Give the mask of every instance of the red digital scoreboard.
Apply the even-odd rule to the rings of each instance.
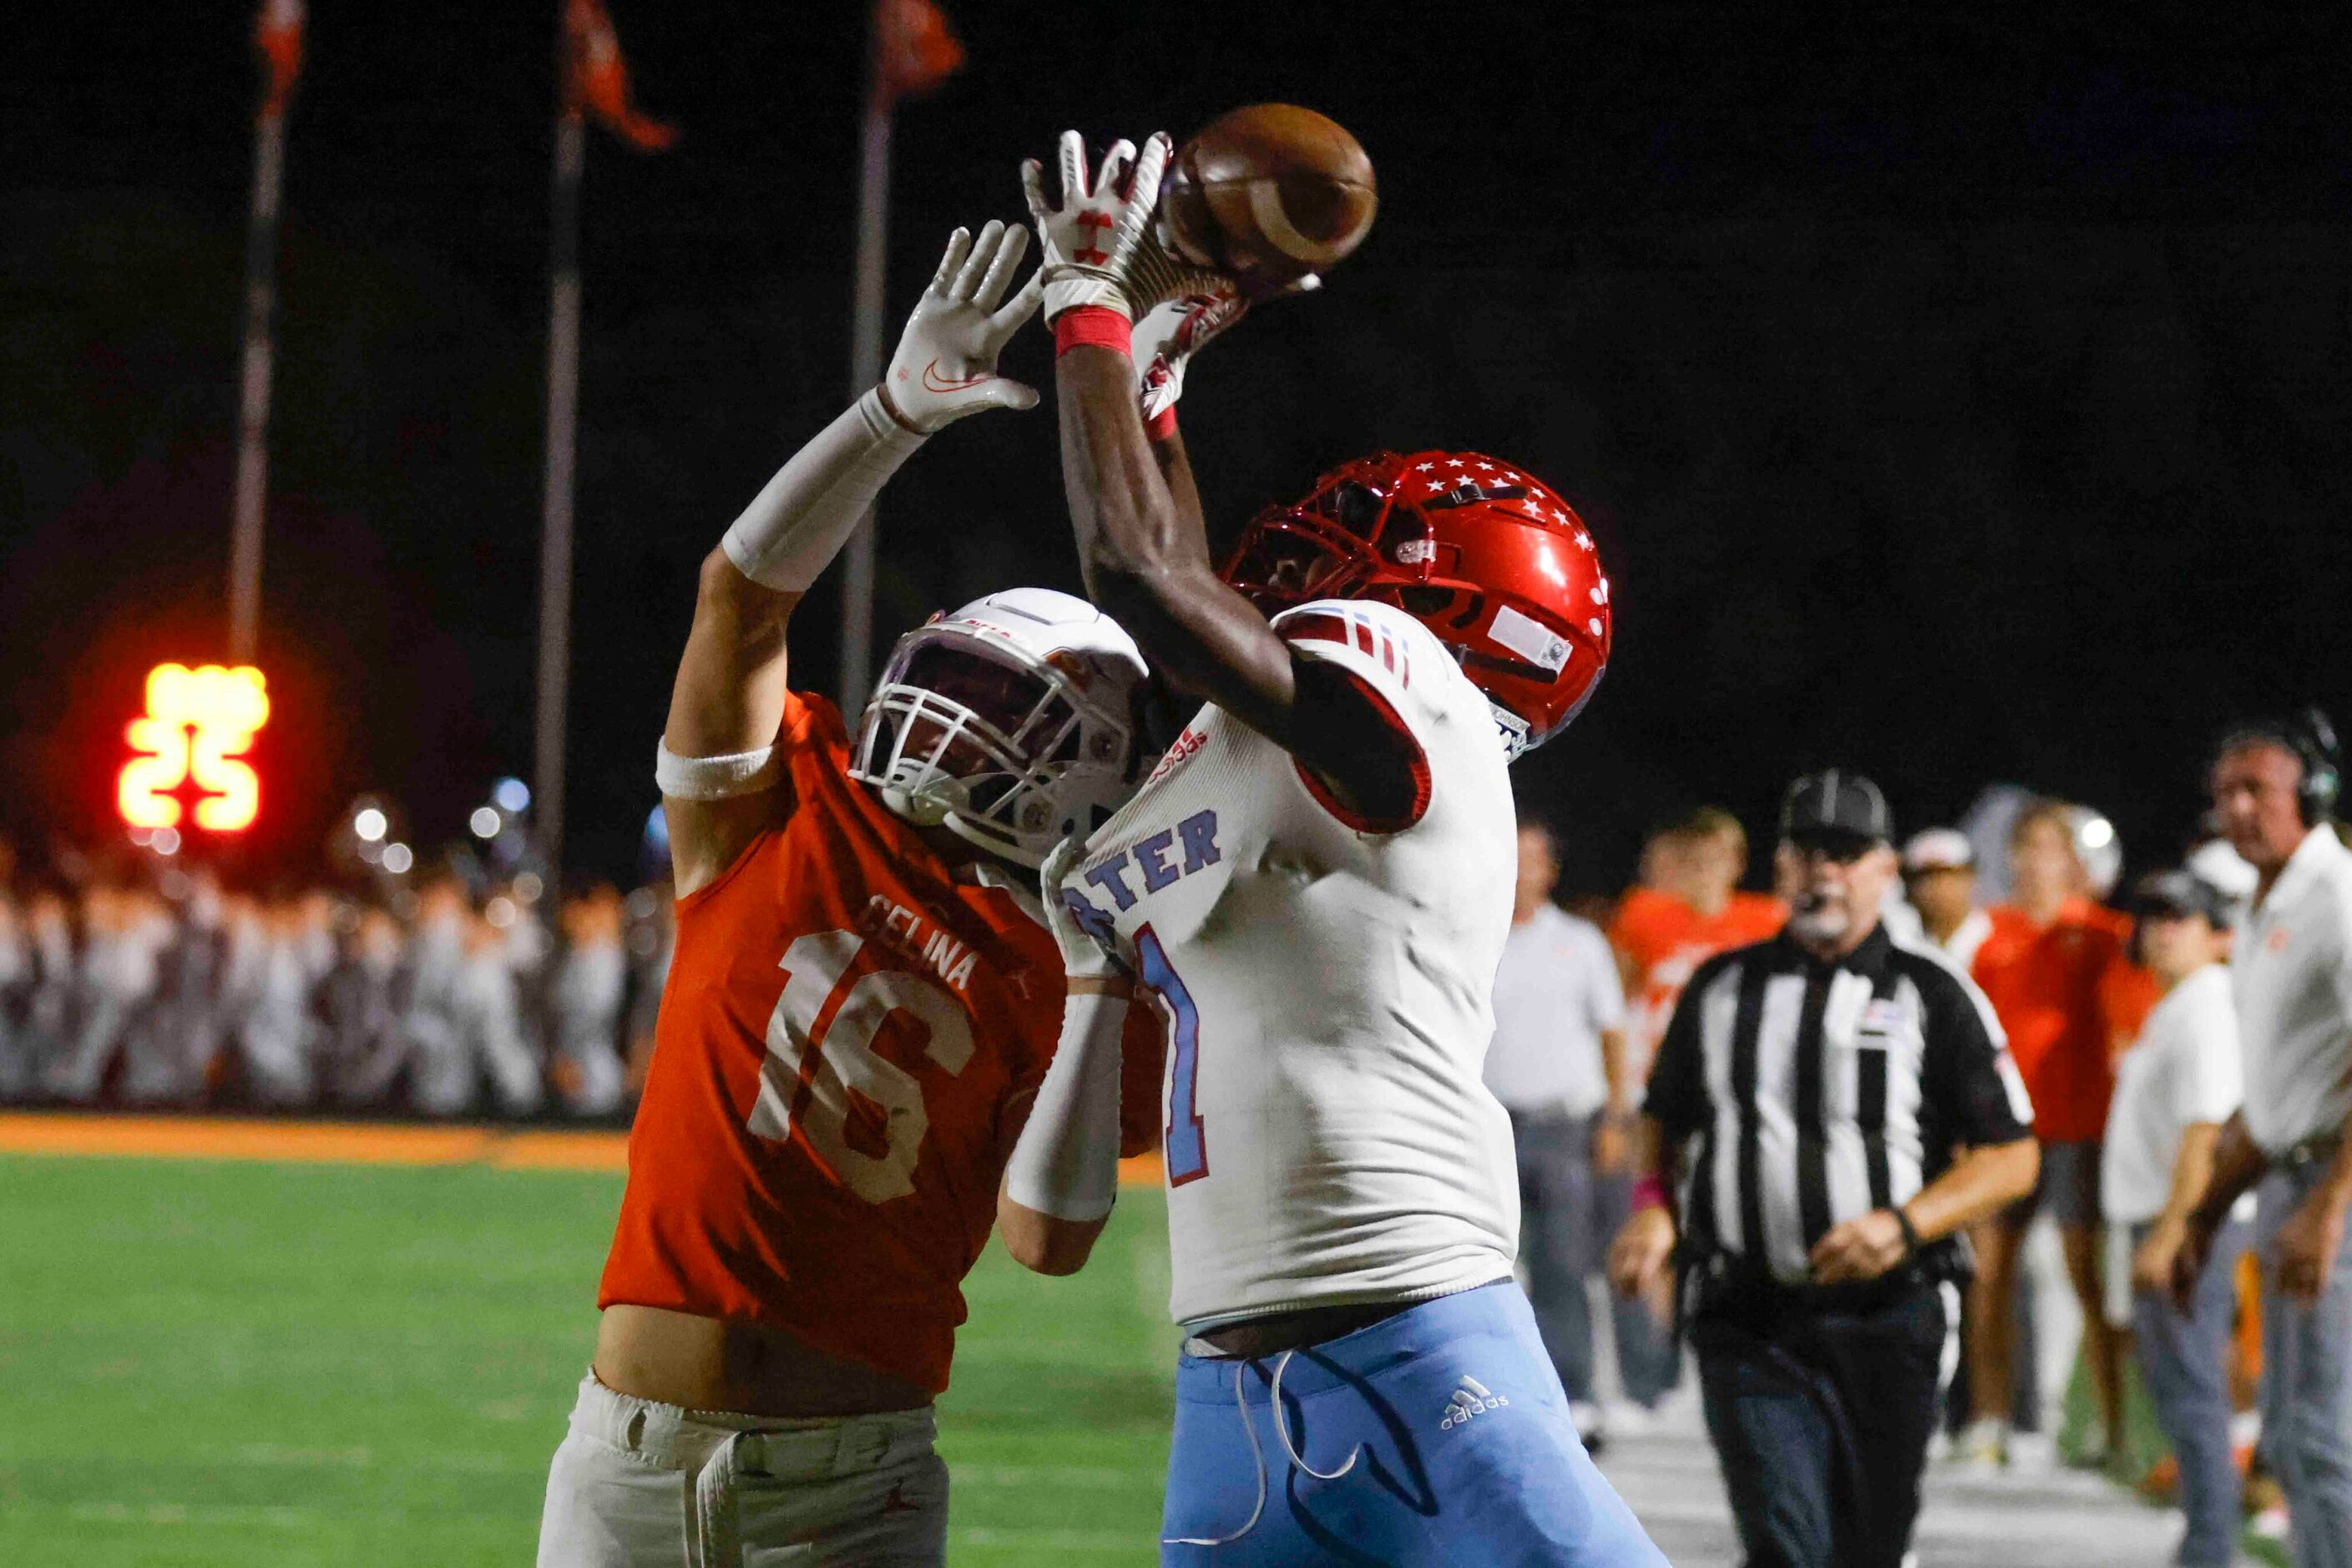
[[[180,828],[191,818],[194,826],[215,833],[239,833],[254,823],[259,808],[259,780],[244,755],[270,714],[264,674],[252,667],[163,665],[152,669],[145,683],[145,711],[128,724],[126,734],[134,753],[118,775],[117,802],[121,818],[134,829]]]

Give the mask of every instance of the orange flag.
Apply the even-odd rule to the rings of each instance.
[[[590,112],[609,131],[640,151],[660,151],[671,145],[678,134],[674,127],[642,115],[633,104],[625,67],[613,26],[602,0],[566,0],[566,37],[569,44],[564,99],[567,113]]]
[[[928,93],[961,68],[965,57],[963,47],[950,28],[945,16],[933,0],[877,0],[876,22],[878,49],[877,87],[886,101]]]
[[[273,115],[284,114],[301,68],[306,16],[305,0],[261,0],[256,25],[255,42],[262,58],[267,79],[263,113]]]

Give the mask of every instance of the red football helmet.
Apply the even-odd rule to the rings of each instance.
[[[1329,470],[1295,504],[1267,508],[1251,521],[1220,575],[1269,614],[1318,598],[1365,598],[1395,605],[1421,621],[1454,653],[1469,679],[1486,695],[1513,758],[1563,730],[1588,701],[1605,667],[1612,637],[1609,589],[1589,528],[1556,493],[1523,470],[1476,454],[1429,451],[1405,456],[1383,451]]]

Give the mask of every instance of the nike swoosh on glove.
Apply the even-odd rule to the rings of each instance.
[[[910,316],[885,376],[884,390],[889,411],[908,427],[928,436],[959,418],[991,408],[1028,409],[1039,401],[1034,388],[995,374],[1001,348],[1037,310],[1043,290],[1039,274],[1007,300],[1003,298],[1028,244],[1027,230],[991,219],[975,239],[961,226],[952,233],[937,272]]]

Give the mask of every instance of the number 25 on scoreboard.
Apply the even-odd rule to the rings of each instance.
[[[205,666],[194,669],[166,663],[150,672],[145,685],[146,712],[128,724],[127,738],[137,754],[124,765],[118,778],[118,808],[126,824],[138,828],[176,827],[181,822],[184,797],[193,794],[194,825],[210,831],[231,832],[246,829],[258,814],[258,775],[242,756],[270,713],[263,674],[253,667]]]

